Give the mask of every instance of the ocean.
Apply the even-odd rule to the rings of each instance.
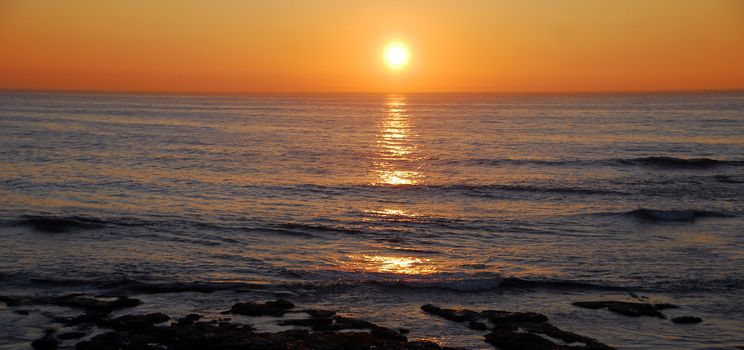
[[[1,92],[0,98],[0,295],[56,295],[75,292],[134,295],[146,302],[134,311],[167,310],[176,316],[194,312],[217,315],[237,301],[268,300],[280,296],[299,304],[335,310],[390,326],[410,328],[409,336],[472,349],[491,349],[480,333],[424,313],[418,307],[429,302],[445,307],[544,312],[559,327],[587,335],[620,349],[729,349],[744,345],[744,93],[594,94],[317,94],[173,95]],[[678,304],[666,316],[693,315],[704,319],[700,325],[682,325],[658,318],[624,316],[606,311],[577,308],[571,302],[601,299],[640,300]],[[51,325],[44,311],[22,316],[0,302],[0,348],[24,349]],[[269,319],[249,320],[261,329],[278,329]]]

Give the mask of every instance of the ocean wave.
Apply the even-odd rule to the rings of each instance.
[[[619,286],[609,285],[578,281],[541,279],[526,279],[515,277],[509,277],[504,279],[504,281],[500,287],[506,289],[510,288],[521,289],[567,289],[590,290],[607,290],[624,291],[630,288]]]
[[[0,273],[0,280],[6,286],[25,287],[39,287],[43,288],[64,287],[71,288],[75,290],[86,289],[91,289],[109,292],[126,293],[153,294],[191,292],[210,293],[225,290],[236,290],[259,289],[266,288],[266,284],[250,282],[221,282],[199,281],[148,281],[116,276],[89,279],[73,278],[61,278],[45,276],[27,276],[27,274]]]
[[[181,282],[177,281],[169,282],[146,282],[123,278],[121,279],[106,281],[97,281],[94,287],[107,290],[123,291],[146,294],[153,294],[176,293],[188,292],[211,293],[223,290],[253,289],[265,287],[260,284],[244,282]]]
[[[720,166],[744,166],[744,161],[730,160],[721,160],[709,158],[682,158],[663,156],[653,156],[630,159],[624,159],[620,160],[621,163],[668,168],[704,169]]]
[[[357,271],[320,270],[322,271],[305,272],[300,275],[312,276],[318,287],[325,283],[325,287],[346,287],[372,285],[388,288],[400,288],[440,290],[459,292],[481,292],[500,289],[573,289],[584,290],[588,289],[597,290],[626,290],[625,287],[598,284],[581,281],[573,281],[550,279],[528,279],[516,277],[506,277],[499,273],[486,271],[443,272],[415,275],[411,275],[381,272]],[[309,288],[308,282],[304,282],[302,288]]]
[[[535,192],[558,193],[601,194],[625,194],[622,192],[613,190],[578,187],[552,186],[543,186],[519,184],[416,184],[406,185],[384,184],[354,185],[346,185],[326,186],[306,184],[290,187],[276,187],[271,189],[287,190],[290,191],[309,191],[327,194],[346,194],[350,192],[367,191],[378,192],[393,191],[397,192],[408,191],[414,192],[419,191],[431,192],[431,191],[468,193],[485,192]]]
[[[370,284],[382,285],[392,287],[403,287],[419,289],[435,289],[459,292],[477,292],[491,290],[498,288],[502,285],[504,278],[500,276],[494,276],[489,278],[479,277],[453,277],[448,276],[444,277],[427,278],[415,279],[406,279],[370,281]]]
[[[16,219],[8,220],[0,223],[0,227],[26,227],[38,232],[51,233],[64,233],[76,231],[99,229],[109,227],[124,226],[128,227],[143,226],[163,231],[181,231],[185,229],[201,229],[223,231],[246,232],[253,232],[306,237],[311,238],[317,237],[312,233],[323,232],[335,232],[351,234],[366,233],[360,230],[351,228],[293,223],[250,226],[239,223],[220,223],[190,220],[178,218],[144,219],[120,218],[103,218],[87,216],[22,215]],[[223,240],[227,243],[238,243],[239,241],[225,237],[218,237],[219,240]],[[216,242],[204,241],[211,246]],[[182,236],[177,239],[187,239]]]
[[[504,278],[501,274],[490,272],[439,272],[417,275],[386,272],[364,271],[349,271],[331,269],[325,270],[304,271],[299,274],[308,278],[306,282],[296,283],[303,288],[344,288],[369,285],[384,287],[422,289],[434,289],[465,292],[475,292],[496,289],[503,283]],[[291,288],[294,284],[284,285]]]
[[[111,223],[104,220],[74,216],[67,217],[45,216],[28,216],[24,215],[19,219],[6,224],[6,226],[21,226],[28,227],[36,231],[48,233],[60,233],[67,232],[72,230],[101,228]]]
[[[368,232],[356,229],[342,226],[340,227],[321,225],[315,225],[296,223],[287,223],[279,225],[280,227],[297,232],[297,230],[304,231],[310,231],[333,232],[351,234],[363,234]]]
[[[646,220],[659,221],[693,221],[699,218],[710,217],[724,218],[733,216],[732,214],[720,212],[703,210],[682,209],[662,210],[641,208],[622,213],[623,214]]]
[[[45,290],[63,288],[73,291],[94,290],[104,293],[135,294],[198,293],[212,293],[222,291],[234,291],[238,292],[257,291],[267,292],[278,291],[294,291],[326,293],[345,292],[352,288],[376,287],[397,290],[404,289],[472,293],[495,291],[525,291],[529,290],[568,291],[674,292],[736,290],[741,290],[744,281],[736,277],[705,279],[682,279],[656,282],[649,284],[620,285],[603,282],[533,277],[529,278],[515,277],[506,277],[494,272],[443,272],[421,275],[405,275],[389,273],[370,272],[327,271],[322,271],[323,278],[308,271],[288,271],[291,280],[222,281],[141,280],[116,276],[88,279],[59,278],[43,276],[30,277],[26,274],[0,273],[0,282],[7,288],[25,288]]]
[[[586,290],[626,290],[626,288],[607,285],[602,285],[589,283],[558,280],[533,280],[514,277],[504,277],[500,276],[486,277],[481,276],[459,277],[457,276],[453,277],[448,276],[444,277],[436,277],[428,279],[406,279],[383,281],[370,281],[370,283],[380,285],[394,287],[403,287],[417,289],[434,289],[461,292],[480,292],[498,289],[563,289]]]
[[[598,194],[609,194],[620,195],[628,193],[614,190],[594,188],[574,187],[543,186],[523,185],[477,185],[473,186],[463,185],[453,185],[448,187],[462,191],[465,195],[491,197],[493,192],[503,191],[510,192],[535,192],[542,193],[565,194],[593,195]]]
[[[473,159],[442,161],[448,165],[483,166],[502,166],[506,165],[513,166],[625,166],[629,165],[636,166],[647,166],[663,168],[706,169],[721,166],[744,166],[744,160],[722,160],[710,158],[683,158],[667,156],[647,156],[649,157],[627,158],[591,159],[486,159],[479,158]]]
[[[481,166],[495,166],[510,165],[514,166],[525,165],[548,166],[582,165],[589,165],[597,163],[597,161],[590,160],[568,159],[518,159],[508,158],[498,159],[476,158],[471,159],[457,160],[447,160],[441,161],[449,165]]]
[[[246,225],[242,222],[229,222],[221,223],[202,221],[197,221],[181,219],[175,219],[175,220],[160,222],[158,224],[163,227],[170,226],[173,222],[177,221],[180,225],[189,226],[202,229],[233,232],[251,232],[312,238],[317,237],[309,231],[343,231],[340,229],[316,227],[309,225],[295,224],[291,223],[285,224],[271,224],[263,226],[254,226]],[[222,238],[227,243],[236,243],[237,241],[233,240],[230,242],[229,239]],[[314,230],[310,229],[312,226]]]

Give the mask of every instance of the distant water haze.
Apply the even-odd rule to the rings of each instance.
[[[596,322],[600,340],[619,347],[697,348],[733,345],[743,330],[744,240],[744,97],[743,93],[584,95],[357,94],[263,95],[153,95],[4,93],[0,95],[0,279],[6,289],[40,291],[198,282],[218,288],[266,288],[277,291],[302,291],[328,303],[350,305],[373,318],[387,312],[406,321],[408,306],[443,298],[455,303],[517,302],[538,307],[577,329]],[[707,330],[635,324],[614,328],[612,318],[565,317],[566,307],[550,308],[567,302],[559,288],[568,284],[578,288],[570,295],[627,289],[686,305],[705,317]],[[539,283],[546,291],[513,294],[503,281]],[[443,336],[450,345],[469,345],[461,333]],[[210,306],[220,299],[195,298],[191,303]],[[626,338],[632,329],[638,340]]]

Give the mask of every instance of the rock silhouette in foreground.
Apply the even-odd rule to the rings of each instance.
[[[692,316],[679,316],[681,317],[676,317],[672,319],[672,322],[680,324],[692,324],[701,323],[702,319],[698,317]]]
[[[485,336],[485,341],[503,350],[531,349],[540,350],[571,349],[607,350],[613,348],[601,343],[595,339],[559,329],[559,328],[549,323],[547,316],[533,312],[515,312],[500,310],[485,310],[480,312],[464,309],[460,310],[443,308],[428,304],[421,307],[422,311],[456,322],[468,321],[468,327],[475,330],[487,330],[488,326],[482,321],[487,320],[494,326]]]
[[[606,309],[612,312],[633,317],[645,316],[656,317],[664,319],[667,318],[658,310],[662,310],[672,308],[676,308],[676,306],[669,304],[663,304],[655,305],[647,303],[616,301],[588,301],[584,302],[574,302],[573,305],[578,307],[590,309]]]
[[[386,350],[443,350],[438,344],[427,341],[409,341],[403,332],[380,326],[366,320],[336,315],[335,311],[317,310],[302,310],[311,318],[283,320],[278,323],[285,325],[308,327],[312,329],[295,329],[273,333],[259,333],[250,325],[219,320],[201,321],[203,317],[197,314],[190,314],[175,320],[163,313],[130,314],[112,318],[110,314],[111,309],[134,305],[133,299],[118,297],[101,299],[78,295],[72,295],[56,298],[2,298],[16,305],[27,305],[35,303],[60,305],[84,309],[84,314],[72,317],[52,317],[57,322],[66,325],[83,325],[87,329],[97,326],[103,333],[95,332],[93,337],[77,343],[74,348],[78,350],[107,350],[111,349],[132,350],[191,350],[206,349],[243,350],[276,349],[309,350],[330,350],[334,349],[365,350],[373,349]],[[283,316],[296,306],[285,299],[261,303],[249,302],[236,304],[227,312],[252,316]],[[69,332],[56,335],[52,332],[32,342],[33,349],[57,349],[62,342],[86,337],[84,332]]]
[[[282,316],[296,306],[287,300],[280,299],[273,301],[269,301],[262,304],[253,302],[238,303],[232,306],[233,307],[229,310],[222,313],[225,314],[230,313],[251,316]]]

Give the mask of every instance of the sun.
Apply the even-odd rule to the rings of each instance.
[[[385,48],[384,55],[384,59],[389,68],[394,69],[398,69],[402,68],[407,65],[410,55],[408,50],[406,46],[400,43],[391,43]]]

